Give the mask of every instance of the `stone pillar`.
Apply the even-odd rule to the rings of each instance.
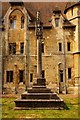
[[[41,45],[41,39],[39,37],[37,40],[37,78],[42,78],[42,58]]]

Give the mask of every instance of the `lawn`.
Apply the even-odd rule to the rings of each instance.
[[[79,109],[78,106],[78,97],[74,95],[66,94],[68,95],[60,95],[62,99],[63,97],[64,101],[69,109],[67,110],[14,110],[15,104],[14,105],[14,100],[19,97],[19,95],[17,96],[13,95],[9,96],[11,95],[5,96],[4,94],[4,97],[2,99],[2,118],[79,118],[78,113],[79,113],[78,110]]]

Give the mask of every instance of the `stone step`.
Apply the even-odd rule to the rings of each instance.
[[[47,109],[45,108],[50,109],[48,108],[53,109],[64,109],[64,103],[62,99],[45,99],[47,100],[43,99],[38,99],[40,100],[36,99],[18,99],[14,101],[15,103],[15,107],[16,105],[15,109],[19,109],[23,110],[24,109]]]
[[[38,88],[40,87],[36,88],[34,87],[33,89],[31,88],[28,89],[28,93],[51,93],[51,90],[48,88]]]
[[[33,85],[32,88],[46,88],[46,86],[45,85],[39,86],[41,85],[37,86],[39,85]]]
[[[59,99],[58,95],[55,94],[57,93],[24,93],[21,95],[21,99],[57,99],[55,100]]]

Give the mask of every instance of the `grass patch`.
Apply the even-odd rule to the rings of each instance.
[[[69,95],[60,95],[62,99],[63,97],[64,101],[69,109],[70,110],[14,110],[15,105],[14,100],[17,98],[13,97],[11,97],[7,98],[9,97],[2,98],[2,118],[79,118],[78,113],[78,97],[73,95],[69,97]]]

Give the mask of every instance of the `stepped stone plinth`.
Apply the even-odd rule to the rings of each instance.
[[[38,85],[40,84],[37,84],[33,85],[33,87],[28,89],[27,92],[25,92],[21,94],[21,98],[14,101],[15,103],[15,109],[19,109],[23,110],[28,109],[64,109],[65,107],[64,101],[55,93],[51,91],[51,89],[46,87],[46,85],[40,85],[42,84]]]

